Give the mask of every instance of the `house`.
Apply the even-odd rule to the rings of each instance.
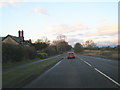
[[[22,30],[23,31],[18,31],[18,37],[11,35],[7,35],[6,37],[2,37],[2,42],[5,43],[13,44],[20,45],[30,45],[31,44],[31,40],[24,40],[24,31]]]

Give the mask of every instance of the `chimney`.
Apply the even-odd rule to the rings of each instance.
[[[24,38],[23,33],[24,35],[23,29],[21,32],[19,29],[18,33],[18,37],[22,38],[22,42],[24,42]]]
[[[24,37],[24,33],[22,29],[21,33],[21,37]]]
[[[22,30],[21,32],[19,29],[18,33],[18,37],[24,37],[24,31]]]
[[[20,34],[20,29],[18,32],[18,37],[22,36]]]

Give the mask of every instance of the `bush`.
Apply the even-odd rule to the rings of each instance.
[[[48,57],[48,54],[46,53],[38,53],[37,55],[40,59],[44,59]]]
[[[13,62],[17,62],[27,59],[34,59],[36,56],[36,52],[34,48],[29,46],[16,45],[4,43],[2,45],[2,58],[3,62],[2,60],[3,63]]]
[[[24,53],[25,55],[26,53],[25,58],[32,59],[34,59],[35,58],[37,53],[36,52],[35,48],[34,47],[26,46],[24,48]]]

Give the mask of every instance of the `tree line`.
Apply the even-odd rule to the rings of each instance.
[[[39,39],[33,43],[32,43],[28,46],[21,45],[17,45],[5,43],[2,43],[2,61],[3,63],[14,62],[18,62],[20,61],[29,59],[29,60],[37,58],[43,59],[49,57],[49,56],[53,56],[59,54],[61,54],[70,50],[71,50],[72,46],[68,44],[69,43],[64,40],[65,39],[60,38],[62,39],[59,38],[58,40],[54,40],[54,41],[50,43],[50,41],[46,38],[41,38],[43,39]]]
[[[78,43],[77,42],[74,46],[74,51],[77,53],[81,53],[85,51],[83,50],[99,50],[104,51],[106,50],[113,51],[111,50],[118,51],[119,54],[120,49],[120,45],[118,45],[114,47],[106,46],[102,47],[98,47],[96,44],[96,42],[95,44],[93,40],[87,40],[84,44]]]
[[[107,50],[114,50],[118,51],[119,54],[120,49],[120,45],[119,45],[115,47],[109,47],[111,46],[103,47],[98,47],[94,41],[92,40],[87,40],[84,44],[78,43],[75,44],[74,47],[73,47],[66,42],[65,38],[66,37],[61,35],[61,36],[56,37],[59,38],[51,42],[46,38],[45,37],[41,39],[36,40],[35,42],[30,44],[29,46],[19,45],[15,45],[6,43],[2,43],[2,57],[3,63],[14,62],[18,62],[20,61],[29,59],[30,60],[37,58],[43,59],[45,58],[59,54],[61,54],[65,52],[70,51],[74,49],[75,54],[76,53],[81,53],[85,51],[83,50],[104,50],[102,51]]]

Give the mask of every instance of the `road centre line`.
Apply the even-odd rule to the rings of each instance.
[[[92,65],[85,61],[84,62],[91,67]]]
[[[94,68],[95,70],[110,80],[117,85],[120,86],[120,84],[105,74],[96,68]]]
[[[78,57],[80,60],[84,61],[82,58]]]
[[[83,61],[85,62],[83,63],[85,63],[91,67],[93,66],[89,63],[78,57],[80,59]]]
[[[81,60],[83,60],[82,58]]]
[[[117,85],[120,86],[120,84],[119,83],[108,76],[96,68],[94,68],[95,70],[110,80]],[[78,57],[80,59],[90,66],[92,66],[92,65],[82,59]]]

